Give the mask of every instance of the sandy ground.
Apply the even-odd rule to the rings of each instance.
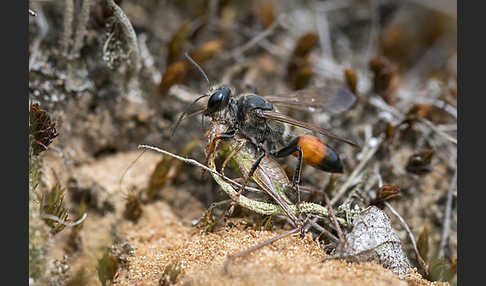
[[[131,162],[138,156],[140,152],[129,152],[107,157],[94,163],[79,166],[75,172],[82,178],[89,178],[98,183],[115,206],[116,212],[103,216],[90,213],[81,232],[84,250],[82,257],[73,264],[73,270],[85,266],[90,276],[89,285],[99,285],[93,261],[99,257],[99,249],[110,244],[111,234],[110,229],[116,229],[116,236],[127,242],[133,249],[133,255],[127,258],[128,262],[119,268],[113,281],[113,285],[157,285],[165,270],[169,265],[179,263],[181,271],[176,280],[174,285],[263,285],[362,285],[448,285],[448,283],[432,283],[423,279],[414,271],[406,280],[400,280],[395,274],[375,263],[348,263],[337,260],[322,261],[326,256],[317,241],[313,240],[309,234],[302,239],[297,233],[245,256],[234,259],[229,265],[228,271],[224,273],[223,264],[227,255],[232,254],[282,233],[286,230],[268,231],[258,231],[254,229],[253,222],[244,218],[228,220],[224,227],[218,228],[216,232],[207,234],[196,227],[191,226],[190,222],[202,215],[204,209],[193,197],[191,210],[182,219],[180,210],[172,208],[166,200],[160,200],[143,206],[143,214],[136,224],[119,218],[123,209],[123,189],[132,186],[144,187],[153,168],[161,158],[160,154],[146,153],[129,169],[120,186],[120,176]],[[179,192],[179,198],[184,191],[169,186],[163,191],[169,198],[171,193]],[[61,259],[62,251],[54,251],[51,257]],[[65,239],[67,232],[55,238],[61,241]],[[57,168],[53,160],[52,168]],[[192,198],[186,193],[187,198]]]

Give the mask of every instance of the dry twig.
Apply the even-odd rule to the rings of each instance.
[[[107,4],[112,8],[113,14],[116,19],[120,24],[122,28],[122,31],[126,39],[127,44],[129,48],[129,52],[131,64],[130,66],[132,67],[131,72],[136,75],[140,67],[139,64],[139,51],[137,39],[136,34],[132,25],[129,19],[120,7],[112,0],[107,0]]]
[[[281,24],[285,15],[280,15],[278,19],[272,23],[269,27],[257,35],[245,44],[244,45],[234,49],[227,54],[222,57],[226,59],[232,58],[237,59],[242,57],[245,52],[254,46],[262,40],[271,35],[277,28],[281,26]]]
[[[457,169],[452,180],[451,185],[448,191],[446,207],[446,211],[444,217],[443,227],[444,227],[441,238],[439,252],[439,257],[443,257],[444,255],[444,251],[448,240],[450,229],[452,205],[452,201],[453,193],[457,186]]]
[[[60,39],[61,52],[63,56],[67,56],[68,54],[69,44],[71,43],[72,29],[74,8],[74,4],[73,0],[65,0],[65,3],[63,17],[64,17],[63,22],[63,31],[62,35]]]
[[[90,7],[92,2],[92,0],[83,0],[82,6],[81,8],[81,12],[77,25],[73,49],[72,53],[74,58],[79,58],[81,49],[83,44],[84,37],[86,33],[86,28],[89,18],[90,11]]]
[[[375,144],[368,149],[363,156],[363,158],[356,168],[353,171],[346,181],[340,188],[337,192],[336,194],[331,201],[331,205],[333,205],[342,197],[354,180],[361,172],[364,167],[376,152],[383,141],[383,136],[381,136]],[[370,145],[365,145],[368,146]]]
[[[74,222],[69,222],[61,220],[59,217],[53,215],[47,214],[42,214],[39,216],[43,219],[49,219],[57,222],[61,224],[69,227],[73,227],[80,224],[81,223],[86,219],[87,215],[87,213],[84,213],[80,219]]]
[[[426,274],[428,274],[428,268],[425,262],[421,256],[418,250],[413,234],[405,221],[400,215],[389,203],[385,201],[384,204],[399,220],[401,224],[405,229],[410,239],[414,249],[418,261],[420,265],[423,269]]]

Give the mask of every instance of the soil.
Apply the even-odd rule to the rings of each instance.
[[[64,5],[57,1],[32,1],[30,6],[38,15],[29,17],[29,98],[31,103],[38,103],[54,122],[58,133],[46,151],[31,156],[31,171],[37,167],[40,175],[31,186],[29,234],[30,285],[101,285],[99,260],[108,249],[118,263],[113,277],[107,280],[114,285],[448,285],[456,283],[457,277],[446,279],[440,275],[424,275],[407,234],[397,218],[385,208],[414,268],[408,277],[401,279],[391,271],[374,262],[349,263],[341,260],[322,260],[329,256],[329,240],[320,239],[314,230],[303,237],[295,234],[231,261],[226,272],[223,265],[227,256],[283,233],[291,228],[285,219],[275,218],[270,229],[264,230],[259,226],[265,217],[240,208],[208,234],[201,226],[194,226],[212,203],[229,199],[209,175],[201,179],[201,170],[188,164],[179,164],[156,152],[136,150],[139,144],[151,145],[204,162],[205,139],[199,116],[183,121],[172,138],[170,132],[180,113],[207,85],[193,67],[178,84],[194,92],[184,93],[173,89],[161,96],[159,84],[170,64],[168,46],[185,22],[215,12],[224,29],[213,23],[195,29],[179,50],[196,49],[216,39],[224,41],[224,47],[203,62],[204,69],[214,83],[230,74],[232,69],[243,63],[250,63],[250,67],[234,76],[234,84],[241,87],[250,80],[262,94],[279,93],[292,90],[286,77],[287,64],[299,37],[317,27],[307,19],[313,12],[309,7],[289,1],[250,1],[244,4],[234,1],[116,1],[131,21],[138,40],[140,67],[133,78],[127,40],[113,19],[111,10],[100,0],[91,5],[86,35],[78,58],[69,47],[66,57],[61,47]],[[426,226],[428,234],[426,263],[431,265],[439,251],[448,193],[454,182],[456,147],[446,136],[454,138],[456,119],[452,114],[457,100],[454,95],[457,73],[454,68],[456,45],[455,17],[418,5],[400,5],[386,1],[375,11],[382,11],[374,53],[384,54],[396,65],[400,80],[393,97],[396,102],[372,90],[373,78],[368,65],[370,57],[360,59],[368,48],[371,23],[368,6],[355,3],[327,13],[334,55],[314,48],[307,59],[316,62],[308,85],[324,84],[346,86],[342,70],[351,66],[358,72],[358,99],[353,108],[341,114],[293,113],[294,117],[325,126],[338,126],[336,133],[352,138],[362,145],[385,134],[388,122],[396,128],[394,139],[387,139],[365,166],[354,183],[364,182],[366,196],[373,195],[377,187],[377,171],[384,184],[400,186],[401,198],[389,202],[408,224],[416,240]],[[65,189],[64,206],[68,208],[71,222],[84,210],[88,215],[80,227],[68,227],[53,236],[40,216],[39,203],[33,193],[44,194],[57,184]],[[419,32],[422,24],[418,19],[435,18],[442,26],[419,35],[420,42],[408,52],[392,48],[401,45],[410,36],[406,33],[394,43],[380,38],[403,28],[403,20]],[[415,103],[446,104],[449,110],[437,118],[424,116],[435,128],[420,121],[410,126],[397,124]],[[268,8],[276,15],[286,13],[292,15],[293,25],[281,27],[239,56],[230,56],[265,29]],[[363,158],[362,151],[332,141],[333,146],[345,163],[345,174],[336,176],[335,190],[344,184]],[[449,236],[444,252],[445,269],[452,269],[457,255],[457,217],[454,190]],[[410,156],[428,148],[436,149],[427,173],[415,174],[406,169]],[[150,201],[145,196],[156,166],[163,160],[169,167],[169,178]],[[330,175],[304,166],[301,184],[322,190],[330,181]],[[136,197],[142,214],[135,222],[125,218],[126,204],[129,197]],[[432,65],[424,54],[435,49],[443,51]],[[304,194],[304,199],[324,204],[321,195]],[[295,158],[278,161],[283,165],[294,166]],[[214,12],[206,2],[222,2]],[[75,32],[80,13],[74,13]],[[180,51],[175,61],[185,61]],[[112,60],[103,60],[107,55],[106,44]],[[171,281],[166,273],[177,274]],[[441,279],[449,282],[430,282]],[[326,33],[319,29],[319,37]]]

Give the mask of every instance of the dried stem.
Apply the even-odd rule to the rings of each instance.
[[[403,226],[407,233],[412,243],[418,261],[420,265],[423,269],[426,274],[428,274],[428,268],[426,264],[420,254],[417,247],[413,234],[410,229],[408,225],[405,221],[399,214],[388,202],[384,202],[384,204],[399,220],[402,226]]]
[[[424,119],[419,120],[422,122],[439,135],[443,137],[447,140],[457,145],[457,140],[458,139],[454,138],[438,128],[433,123],[428,120]]]
[[[137,38],[133,27],[129,19],[120,7],[112,0],[107,0],[107,4],[112,8],[114,16],[120,24],[122,28],[122,31],[126,39],[127,44],[129,48],[129,52],[131,64],[131,73],[136,74],[139,69],[139,51]]]
[[[339,240],[342,244],[345,240],[343,233],[338,223],[335,215],[334,210],[330,202],[328,195],[325,192],[324,194],[324,198],[331,217],[335,225],[337,233],[338,233],[339,239]]]
[[[39,216],[43,219],[48,219],[53,220],[61,224],[69,227],[73,227],[80,224],[81,223],[86,219],[87,215],[87,213],[84,213],[80,219],[74,222],[67,222],[62,220],[58,217],[53,215],[47,214],[42,214]]]
[[[65,0],[65,3],[63,17],[64,17],[63,22],[63,32],[60,41],[61,51],[62,55],[67,56],[68,54],[69,44],[71,43],[72,39],[73,19],[74,5],[74,1],[72,0]]]
[[[381,136],[376,144],[369,149],[367,151],[364,155],[363,158],[356,168],[353,171],[346,181],[340,188],[337,192],[337,193],[333,198],[331,201],[331,205],[333,205],[342,197],[356,177],[360,174],[363,168],[376,152],[383,141],[383,136]]]
[[[74,43],[73,49],[72,53],[74,58],[79,58],[81,49],[83,44],[84,37],[86,33],[88,20],[89,20],[90,8],[92,1],[90,0],[83,0],[82,6],[81,8],[81,12],[77,26]]]
[[[244,45],[234,49],[225,56],[225,58],[240,58],[244,53],[245,52],[257,44],[262,40],[269,36],[281,25],[282,19],[282,14],[277,20],[272,23],[269,27],[257,35],[245,44]]]
[[[443,230],[440,243],[439,253],[438,257],[443,257],[444,255],[444,251],[448,241],[449,236],[451,219],[452,203],[452,199],[455,188],[456,190],[457,184],[457,170],[456,170],[449,189],[447,197],[446,210],[444,218],[443,226]]]
[[[314,219],[309,220],[309,225],[313,227],[322,233],[324,233],[328,238],[332,240],[332,241],[337,243],[339,240],[338,238],[326,229],[321,226],[315,221],[313,220],[316,218],[312,218]],[[306,230],[308,229],[307,227]]]
[[[31,53],[29,59],[29,71],[32,69],[40,52],[39,49],[40,44],[47,34],[49,30],[49,26],[42,9],[42,7],[38,6],[40,7],[36,7],[37,12],[36,15],[35,22],[36,20],[39,27],[39,34],[34,40],[32,44]]]
[[[223,269],[224,273],[228,273],[228,265],[230,261],[230,260],[235,258],[240,257],[249,253],[263,247],[276,241],[291,235],[299,231],[301,229],[298,227],[279,235],[275,237],[258,244],[239,252],[235,254],[231,255],[227,257],[224,263]]]

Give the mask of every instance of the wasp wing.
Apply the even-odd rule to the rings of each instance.
[[[325,110],[331,113],[339,113],[348,109],[355,103],[356,97],[352,92],[344,88],[324,87],[317,87],[313,88],[309,88],[274,96],[265,96],[264,98],[273,104],[300,110]]]
[[[278,112],[266,110],[260,110],[259,115],[267,119],[279,121],[310,130],[332,138],[346,143],[351,145],[355,147],[359,147],[359,145],[349,139],[344,138],[334,134],[326,129],[322,128],[310,123],[300,121]]]

